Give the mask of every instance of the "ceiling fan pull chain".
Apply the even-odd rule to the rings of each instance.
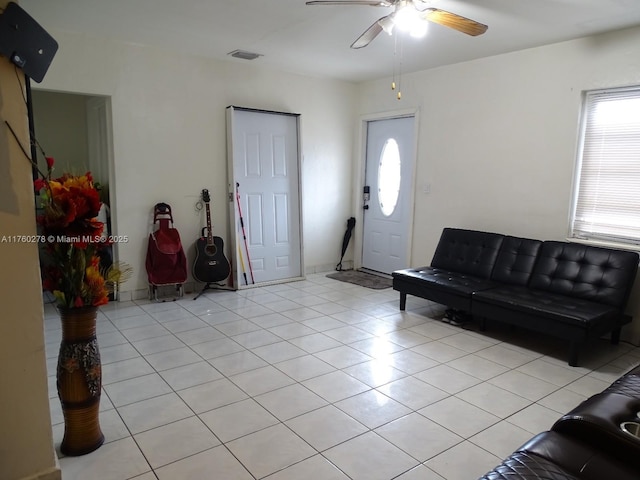
[[[392,76],[391,89],[392,91],[396,89],[396,69],[397,47],[397,36],[394,36],[394,51],[392,65]]]
[[[400,53],[399,57],[398,74],[398,85],[397,100],[401,100],[402,96],[402,91],[401,93],[402,85],[402,72],[403,50],[403,41],[402,36],[398,36],[400,37]]]

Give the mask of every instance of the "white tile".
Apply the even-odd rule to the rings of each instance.
[[[420,414],[464,438],[471,436],[500,421],[500,418],[462,400],[456,397],[448,397],[419,410]]]
[[[369,428],[373,429],[410,413],[410,409],[398,402],[376,390],[370,390],[335,403],[335,406],[339,408],[352,417]]]
[[[324,456],[354,480],[388,480],[417,466],[419,462],[374,432],[369,432],[334,447],[324,452]]]
[[[278,369],[297,381],[302,381],[324,374],[329,373],[335,370],[335,368],[312,355],[307,355],[280,362],[274,365]]]
[[[537,403],[555,411],[562,415],[566,413],[574,408],[583,401],[587,399],[588,397],[571,391],[566,389],[561,389],[537,401]]]
[[[459,333],[453,335],[447,336],[441,339],[441,342],[465,351],[469,353],[473,353],[486,348],[493,346],[495,342],[488,341],[484,339],[464,333]]]
[[[396,476],[396,480],[443,480],[445,479],[424,465],[420,465],[397,477]]]
[[[147,375],[110,384],[103,387],[116,407],[129,404],[171,392],[170,386],[164,381],[160,375],[156,373]]]
[[[268,363],[276,363],[305,355],[308,353],[300,348],[286,341],[279,341],[281,342],[254,348],[252,351]]]
[[[316,333],[315,330],[303,324],[295,322],[291,322],[293,323],[289,323],[269,328],[269,331],[282,339],[288,340],[299,337]]]
[[[322,351],[315,354],[317,357],[339,369],[360,363],[371,359],[372,358],[357,350],[345,345],[342,346]]]
[[[222,375],[212,366],[208,363],[202,360],[199,362],[163,371],[160,374],[167,383],[176,391],[212,381],[222,378]]]
[[[494,455],[468,441],[465,441],[442,453],[424,464],[447,480],[466,480],[478,478],[492,469],[501,462],[501,458]]]
[[[155,321],[153,324],[129,328],[122,330],[122,333],[130,342],[142,340],[158,337],[169,335],[169,331],[165,327]]]
[[[235,457],[257,478],[261,478],[312,456],[317,452],[284,425],[279,424],[229,442],[226,445]]]
[[[289,343],[293,344],[309,353],[315,353],[324,350],[337,347],[341,345],[338,341],[327,336],[321,333],[316,333],[289,340]]]
[[[504,421],[498,423],[475,435],[468,440],[480,447],[501,458],[505,458],[532,437],[530,432],[508,422]]]
[[[124,422],[133,434],[138,433],[182,419],[193,416],[193,412],[189,408],[175,393],[169,394],[145,400],[119,408],[118,410]]]
[[[318,451],[321,452],[329,448],[365,432],[368,431],[367,427],[358,422],[339,409],[332,405],[325,406],[294,418],[285,422],[287,426]]]
[[[292,480],[311,479],[334,480],[348,480],[348,477],[335,466],[326,459],[320,455],[316,455],[282,470],[268,477],[268,480]]]
[[[202,358],[196,353],[188,347],[179,348],[153,354],[146,355],[145,358],[154,368],[158,372],[194,363],[201,362]]]
[[[107,364],[102,366],[102,381],[103,385],[107,385],[129,379],[154,373],[154,369],[149,364],[142,356],[130,359]]]
[[[427,370],[425,370],[414,375],[415,377],[448,393],[453,394],[457,393],[481,382],[481,380],[458,370],[450,367],[448,365],[442,364]]]
[[[509,368],[479,356],[475,354],[471,354],[451,361],[447,365],[482,380],[487,380],[497,376],[508,371]]]
[[[391,364],[396,368],[408,374],[415,374],[419,372],[433,367],[439,364],[438,362],[415,352],[410,350],[403,350],[389,355],[386,357]]]
[[[325,406],[328,402],[301,384],[296,383],[254,397],[258,402],[280,420],[284,421],[318,408]]]
[[[468,352],[443,343],[438,341],[433,341],[428,343],[422,344],[412,348],[413,351],[439,362],[448,362],[457,358],[467,355]]]
[[[449,394],[437,388],[414,377],[405,377],[377,388],[377,390],[410,408],[416,410],[449,396]]]
[[[500,344],[476,352],[476,355],[492,361],[510,368],[516,368],[532,361],[536,358],[535,356],[508,348]]]
[[[223,338],[192,345],[191,348],[203,358],[207,360],[240,352],[246,349],[233,340],[228,338]]]
[[[259,368],[230,377],[230,380],[238,386],[249,395],[254,396],[274,390],[294,383],[294,380],[289,377],[271,365]]]
[[[89,454],[78,457],[64,457],[60,459],[60,466],[63,470],[64,480],[83,480],[91,478],[96,478],[99,471],[99,478],[107,480],[127,479],[148,472],[152,469],[131,437],[104,444],[97,450]]]
[[[326,400],[332,403],[365,391],[370,389],[370,387],[356,379],[340,371],[336,371],[301,382],[302,384]]]
[[[222,442],[228,442],[240,437],[279,423],[277,419],[258,403],[252,399],[247,399],[226,406],[220,407],[200,415],[202,420],[215,434]]]
[[[155,471],[159,480],[175,480],[179,479],[200,480],[222,479],[245,480],[253,480],[253,478],[236,458],[223,446],[219,446],[201,453],[186,458],[158,469]]]
[[[366,354],[373,358],[389,358],[390,355],[403,350],[403,347],[397,344],[392,342],[385,337],[377,336],[366,339],[355,342],[349,344],[349,346]],[[427,360],[425,356],[421,358]]]
[[[180,391],[179,394],[186,404],[197,413],[202,413],[215,408],[242,400],[247,398],[247,394],[226,378],[188,388]]]
[[[550,430],[553,425],[561,416],[555,411],[538,404],[534,404],[505,419],[511,423],[534,434],[544,431]]]
[[[480,408],[501,418],[505,418],[522,409],[530,405],[530,401],[493,385],[486,383],[482,383],[456,394],[456,396]]]
[[[597,378],[591,375],[587,375],[569,384],[565,388],[568,390],[573,391],[580,394],[588,397],[596,394],[607,388],[610,384],[610,383]]]
[[[218,440],[197,416],[184,419],[134,435],[135,440],[149,462],[154,469],[181,459],[209,449],[220,444]]]
[[[184,343],[179,340],[178,338],[171,334],[132,342],[133,346],[143,355],[147,355],[179,348],[185,347]]]
[[[376,429],[375,432],[419,461],[423,462],[461,442],[463,438],[450,431],[421,415],[417,413],[411,413]]]
[[[233,336],[233,340],[244,347],[250,349],[279,342],[280,342],[281,338],[274,334],[266,330],[256,330],[258,331],[249,332]]]
[[[583,373],[574,371],[569,367],[558,366],[540,359],[538,359],[517,368],[518,371],[527,374],[558,386],[563,387],[583,376]]]
[[[328,336],[342,343],[347,344],[371,338],[373,338],[374,335],[354,326],[347,325],[343,327],[338,328],[324,331],[323,333]]]
[[[209,326],[207,326],[202,328],[176,333],[176,335],[181,341],[187,345],[194,345],[222,338],[224,338],[224,334],[223,334],[214,328]]]
[[[374,359],[369,361],[363,362],[343,369],[344,372],[354,377],[373,388],[378,387],[407,376],[407,374],[391,366],[387,361]]]
[[[489,380],[490,383],[511,392],[515,392],[519,395],[533,401],[536,401],[559,389],[558,386],[523,373],[516,370],[512,370]]]
[[[242,373],[268,365],[265,361],[251,351],[247,350],[209,359],[209,363],[224,375],[228,377],[234,375]]]

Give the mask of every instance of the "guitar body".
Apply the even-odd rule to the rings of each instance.
[[[222,238],[215,236],[213,239],[213,244],[209,245],[206,237],[199,238],[196,242],[196,258],[194,262],[192,274],[196,280],[202,283],[210,283],[219,282],[227,278],[230,273],[230,265],[224,254],[224,243]]]
[[[230,264],[224,254],[224,243],[222,238],[213,235],[212,231],[209,201],[210,199],[208,190],[202,189],[202,198],[206,206],[207,236],[204,236],[204,228],[202,234],[203,236],[196,241],[196,257],[192,271],[193,277],[199,282],[207,284],[212,283],[219,282],[226,279],[230,273]]]

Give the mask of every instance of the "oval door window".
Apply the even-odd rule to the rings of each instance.
[[[378,174],[378,195],[381,212],[388,217],[394,212],[398,201],[401,181],[401,163],[398,145],[395,139],[389,138],[385,143],[381,153]]]

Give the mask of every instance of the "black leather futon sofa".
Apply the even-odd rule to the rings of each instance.
[[[556,421],[549,431],[540,433],[527,442],[492,470],[478,480],[640,480],[640,416],[640,367],[636,367],[615,381],[610,387],[586,400]]]
[[[612,343],[618,343],[622,326],[632,320],[624,311],[638,268],[639,253],[557,241],[544,241],[465,229],[444,228],[430,266],[393,271],[393,288],[400,292],[400,309],[405,311],[407,295],[421,297],[457,310],[467,312],[481,322],[481,329],[485,328],[487,319],[497,321],[561,338],[569,342],[569,365],[577,366],[580,347],[586,342],[610,333]]]

